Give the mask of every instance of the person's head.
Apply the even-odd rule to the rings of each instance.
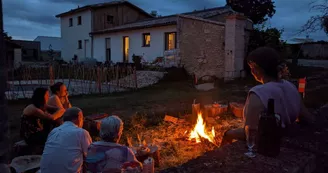
[[[47,88],[36,88],[33,93],[32,97],[31,101],[32,99],[32,104],[36,107],[42,109],[43,109],[46,103],[48,102],[49,98],[49,92]]]
[[[123,131],[123,121],[117,116],[109,116],[101,121],[100,130],[100,136],[104,141],[109,142],[117,143],[119,141]]]
[[[251,71],[252,74],[257,81],[262,83],[266,80],[271,79],[277,80],[278,78],[278,68],[280,61],[280,57],[277,51],[272,48],[266,47],[261,47],[256,49],[249,54],[247,58],[247,62],[250,67]]]
[[[55,83],[54,85],[50,86],[50,91],[51,89],[52,94],[54,94],[60,97],[63,97],[67,95],[67,89],[64,83],[60,82]]]
[[[63,119],[64,123],[66,121],[70,121],[77,125],[78,127],[82,128],[83,126],[83,113],[81,109],[76,107],[72,107],[67,109],[66,109],[65,113],[63,115]]]

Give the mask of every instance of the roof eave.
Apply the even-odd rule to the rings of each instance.
[[[89,33],[92,35],[97,35],[110,33],[119,32],[131,30],[134,30],[143,29],[157,27],[166,26],[175,25],[178,23],[175,21],[173,22],[171,22],[163,24],[159,24],[144,26],[133,27],[121,29],[109,30],[99,31]]]

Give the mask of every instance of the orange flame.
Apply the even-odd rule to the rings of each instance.
[[[211,132],[207,132],[206,129],[206,123],[205,123],[201,112],[199,112],[198,115],[197,122],[194,128],[191,132],[189,138],[189,140],[195,139],[197,144],[198,143],[201,142],[201,141],[200,137],[204,138],[208,140],[213,143],[214,143],[215,139],[215,131],[213,126]]]

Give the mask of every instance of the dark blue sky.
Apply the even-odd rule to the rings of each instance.
[[[60,30],[59,19],[55,18],[55,15],[83,5],[102,2],[107,2],[111,0],[3,0],[4,16],[4,29],[15,39],[23,39],[32,40],[38,36],[60,36]],[[284,29],[283,39],[288,40],[296,37],[299,38],[304,38],[306,34],[298,35],[297,32],[306,21],[312,16],[318,13],[309,10],[309,3],[313,0],[275,0],[276,10],[276,14],[266,23],[274,27]],[[148,12],[155,10],[161,15],[167,15],[191,11],[198,9],[210,8],[225,5],[225,0],[129,0],[133,3]],[[327,35],[322,31],[309,34],[310,38],[317,40],[328,40]]]

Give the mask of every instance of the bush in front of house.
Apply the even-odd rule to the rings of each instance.
[[[138,56],[134,54],[132,55],[132,59],[134,63],[137,70],[141,70],[142,69],[141,60],[142,59],[141,56]]]

